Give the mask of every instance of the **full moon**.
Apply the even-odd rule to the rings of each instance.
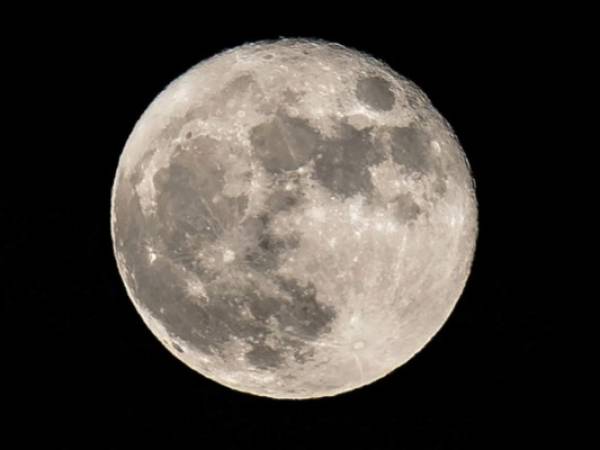
[[[454,132],[419,87],[374,57],[338,44],[312,40],[284,39],[243,45],[202,61],[169,84],[148,107],[132,130],[120,158],[112,191],[111,226],[114,254],[129,296],[146,325],[171,353],[195,371],[231,389],[274,398],[302,399],[336,395],[372,383],[404,364],[427,344],[449,317],[464,288],[471,267],[478,230],[475,190],[469,164]]]

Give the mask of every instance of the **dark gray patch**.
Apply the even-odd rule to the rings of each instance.
[[[301,96],[300,92],[289,89],[286,89],[283,94],[284,101],[286,105],[292,105],[297,104]]]
[[[192,135],[192,133],[191,132],[187,132],[185,136],[187,140],[188,139],[191,139]]]
[[[136,294],[143,305],[155,316],[160,316],[161,322],[170,334],[174,335],[190,343],[200,350],[206,353],[213,353],[212,348],[221,346],[229,340],[230,336],[228,329],[218,322],[212,314],[205,308],[198,305],[191,297],[186,287],[186,275],[172,261],[160,255],[152,264],[147,263],[147,259],[135,259],[133,263],[136,279]]]
[[[247,198],[243,196],[232,198],[221,196],[224,185],[224,171],[215,155],[216,143],[210,139],[200,137],[193,140],[191,150],[176,150],[172,155],[169,166],[159,170],[154,178],[157,194],[157,214],[161,228],[160,232],[166,252],[177,261],[193,263],[196,255],[204,243],[213,241],[221,236],[224,231],[237,225],[243,214],[247,205]],[[215,197],[219,197],[219,202],[212,202]],[[185,266],[193,271],[195,267]]]
[[[227,84],[227,86],[222,90],[233,95],[239,94],[239,92],[248,90],[252,86],[256,84],[254,77],[251,74],[247,73],[237,77]]]
[[[310,127],[306,120],[291,117],[279,112],[272,121],[258,125],[251,130],[250,137],[253,147],[253,152],[262,163],[266,170],[275,173],[283,171],[295,170],[307,163],[315,152],[319,141],[319,133]]]
[[[422,210],[409,193],[399,194],[393,201],[394,209],[394,214],[398,221],[402,223],[408,222],[413,220],[417,218],[422,212]]]
[[[246,353],[245,356],[248,362],[254,366],[261,369],[269,369],[279,367],[283,362],[283,358],[281,352],[275,350],[264,343],[253,345],[253,349]]]
[[[290,235],[283,237],[276,236],[270,229],[271,215],[264,214],[257,217],[251,217],[245,220],[241,225],[244,229],[243,234],[247,237],[250,244],[247,248],[247,252],[244,256],[245,261],[254,269],[263,272],[277,268],[279,266],[281,255],[285,252],[298,247],[299,243],[299,237],[292,233]]]
[[[323,140],[319,149],[321,157],[316,159],[314,175],[325,187],[342,197],[350,197],[360,192],[369,193],[374,189],[368,167],[383,161],[384,157],[383,149],[374,144],[370,137],[370,129],[359,130],[345,123],[341,123],[339,133],[339,137],[331,140]]]
[[[283,238],[267,232],[262,234],[259,238],[258,245],[263,251],[272,253],[276,254],[280,254],[287,250],[289,250],[297,247],[299,243],[299,239],[297,236],[293,235]]]
[[[330,326],[336,316],[335,309],[320,303],[316,300],[317,292],[315,285],[309,281],[306,285],[302,285],[298,280],[289,278],[278,277],[277,282],[284,293],[289,299],[291,303],[280,309],[275,315],[283,327],[291,327],[294,333],[307,338],[314,339],[329,329]]]
[[[377,110],[388,111],[393,108],[395,101],[394,95],[391,89],[392,87],[391,83],[384,79],[379,77],[373,76],[359,79],[356,89],[356,96],[361,102],[373,109]]]
[[[302,199],[301,193],[293,190],[288,191],[282,188],[276,188],[266,200],[265,209],[274,215],[281,211],[287,211],[299,205]]]
[[[303,345],[297,345],[292,344],[292,347],[296,347],[296,348],[293,354],[294,360],[299,363],[303,363],[307,362],[310,358],[314,356],[314,349]]]
[[[440,172],[442,171],[438,171],[438,175],[436,179],[433,184],[433,188],[435,195],[436,193],[439,197],[445,194],[447,190],[447,177]]]
[[[394,127],[391,131],[391,155],[394,162],[401,165],[405,166],[408,170],[422,174],[426,174],[434,169],[433,164],[429,136],[422,130],[413,126],[407,127]]]
[[[190,228],[191,238],[178,234],[177,229],[189,226],[177,220],[187,220],[198,206],[188,202],[170,209],[167,203],[177,204],[178,197],[191,195],[197,183],[193,176],[197,168],[197,163],[180,155],[175,158],[177,167],[174,171],[166,170],[157,179],[157,189],[164,191],[158,201],[159,210],[156,216],[144,217],[137,194],[130,181],[121,174],[114,200],[115,226],[115,250],[123,256],[127,272],[122,273],[136,300],[155,317],[159,317],[168,332],[207,354],[218,352],[235,336],[246,339],[268,333],[267,327],[261,320],[265,320],[274,313],[275,301],[267,298],[255,287],[237,286],[230,280],[220,280],[221,274],[211,274],[210,282],[205,285],[207,296],[200,299],[188,289],[187,283],[192,275],[186,269],[194,268],[184,258],[198,251],[197,230]],[[242,315],[240,305],[244,303],[250,304],[260,320],[252,322]],[[156,249],[156,259],[151,263],[148,257],[147,245]],[[185,166],[189,168],[190,174],[184,171]],[[161,236],[167,236],[162,243]]]
[[[209,314],[214,324],[218,326],[220,330],[213,329],[208,335],[210,336],[215,333],[219,333],[224,329],[228,336],[232,335],[242,339],[251,337],[255,337],[266,332],[265,325],[257,321],[252,321],[243,316],[241,305],[245,304],[249,306],[261,301],[265,296],[260,291],[255,289],[250,285],[240,285],[232,284],[232,281],[227,279],[221,279],[206,286],[208,298],[205,308]]]
[[[171,344],[176,351],[180,353],[183,353],[184,351],[177,343],[173,342],[171,342]]]
[[[282,327],[291,326],[295,335],[315,338],[326,329],[334,317],[334,311],[316,302],[316,290],[313,285],[303,286],[295,280],[277,279],[281,292],[281,298],[275,298],[262,292],[260,283],[235,281],[221,274],[205,285],[207,297],[199,299],[186,288],[190,274],[183,269],[181,264],[160,252],[152,263],[148,259],[144,244],[149,243],[156,246],[152,239],[151,221],[144,219],[135,196],[128,197],[126,188],[115,204],[118,216],[116,231],[116,242],[121,242],[118,247],[124,256],[126,267],[132,271],[127,281],[135,296],[152,315],[159,317],[168,332],[208,355],[218,353],[235,337],[245,340],[258,339],[260,343],[248,358],[250,362],[258,367],[274,367],[282,358],[264,347],[264,339],[270,332],[269,318],[276,317]],[[300,360],[304,354],[302,341],[293,338],[286,344],[293,347]],[[242,314],[244,304],[254,314],[255,320],[250,320]]]
[[[264,335],[269,331],[261,321],[253,321],[243,316],[241,304],[257,304],[260,300],[257,293],[244,287],[220,280],[206,285],[207,297],[200,300],[193,298],[186,288],[186,275],[181,273],[174,264],[165,259],[157,269],[141,270],[140,293],[144,305],[155,314],[161,311],[161,322],[170,333],[184,340],[205,353],[212,354],[219,351],[234,337],[246,339]]]
[[[216,175],[219,171],[209,152],[197,152],[193,155],[181,149],[173,157],[171,166],[161,171],[154,180],[157,188],[157,215],[147,217],[143,215],[137,194],[130,180],[121,175],[114,198],[115,226],[115,250],[123,255],[125,266],[130,272],[123,274],[136,299],[155,317],[159,317],[168,332],[206,354],[219,353],[234,336],[243,339],[259,339],[258,350],[248,357],[261,367],[274,367],[281,355],[277,356],[264,349],[264,337],[270,333],[269,318],[277,318],[282,327],[292,326],[292,334],[314,338],[327,329],[335,316],[334,311],[316,302],[316,290],[313,285],[303,286],[295,280],[278,279],[280,298],[275,298],[263,292],[260,285],[229,278],[226,274],[211,272],[209,277],[198,272],[198,267],[192,263],[206,236],[201,236],[194,224],[205,212],[193,197],[198,195],[198,188],[203,193],[218,192],[222,186],[218,176],[211,181],[197,180],[196,176]],[[281,242],[271,234],[268,225],[270,220],[267,215],[254,224],[256,241],[252,244],[270,258],[298,244],[294,236],[283,238]],[[190,269],[205,282],[206,298],[201,298],[189,291]],[[306,355],[301,340],[292,337],[286,345],[292,346],[299,361]],[[216,208],[223,224],[236,225],[223,210]],[[278,197],[272,201],[282,210],[287,207],[287,200]],[[244,304],[250,309],[257,320],[250,320],[242,313]],[[149,261],[147,246],[154,247],[157,255],[153,262]],[[187,230],[191,234],[179,233],[180,229]]]
[[[256,87],[256,82],[251,74],[244,74],[229,82],[223,89],[214,96],[215,104],[225,106],[231,100],[238,98],[248,91]]]
[[[261,296],[258,290],[246,290],[245,302],[252,312],[258,323],[266,325],[271,317],[276,318],[281,328],[285,330],[287,335],[281,338],[282,347],[292,348],[294,359],[299,362],[305,361],[312,356],[313,352],[310,347],[306,346],[305,340],[315,340],[323,333],[329,330],[332,323],[336,316],[334,309],[318,303],[316,299],[317,289],[311,282],[304,285],[297,280],[283,277],[277,277],[276,281],[281,291],[283,298],[272,298]],[[260,341],[247,356],[248,361],[257,367],[264,368],[278,367],[283,361],[281,351],[276,351],[264,344],[264,336],[269,333],[268,328],[263,336],[261,335]]]
[[[278,267],[281,255],[290,250],[297,248],[299,244],[299,234],[291,232],[284,236],[275,235],[271,228],[272,221],[277,214],[288,211],[300,204],[303,199],[301,192],[294,190],[285,190],[284,186],[288,182],[287,178],[283,181],[276,181],[263,206],[265,212],[254,217],[248,217],[239,225],[242,229],[242,235],[246,237],[247,246],[244,258],[249,265],[256,270],[263,272]]]
[[[274,316],[280,309],[282,305],[282,300],[261,295],[259,291],[250,291],[251,295],[245,297],[245,301],[254,317],[259,321],[263,323],[266,323],[270,317]]]

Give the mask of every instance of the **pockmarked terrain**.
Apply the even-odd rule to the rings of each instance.
[[[448,318],[463,289],[470,270],[477,233],[477,209],[472,176],[465,156],[451,128],[416,85],[366,54],[335,44],[300,39],[242,45],[202,62],[171,83],[146,110],[129,137],[119,163],[112,196],[112,234],[119,270],[134,305],[150,329],[175,356],[199,373],[233,389],[276,398],[305,398],[335,395],[373,382],[405,363],[428,342]]]

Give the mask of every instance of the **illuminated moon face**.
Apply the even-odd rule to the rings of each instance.
[[[405,363],[428,342],[448,318],[463,289],[470,270],[477,233],[477,208],[469,166],[452,130],[418,87],[372,57],[336,44],[295,39],[245,45],[203,61],[175,80],[152,102],[132,131],[121,157],[112,193],[112,233],[119,270],[135,307],[149,328],[177,358],[203,375],[233,389],[273,398],[307,398],[335,395],[373,382]]]

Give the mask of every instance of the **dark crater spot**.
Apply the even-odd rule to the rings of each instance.
[[[440,171],[433,185],[433,189],[435,194],[439,196],[441,196],[445,194],[447,190],[447,177],[443,174]]]
[[[288,211],[294,207],[299,205],[303,199],[301,192],[296,190],[286,190],[284,186],[284,182],[279,185],[274,186],[273,191],[266,200],[265,204],[265,208],[271,216],[283,211]]]
[[[350,197],[360,192],[369,193],[373,190],[373,186],[368,168],[372,165],[381,162],[385,157],[382,149],[371,141],[369,129],[358,130],[345,123],[341,123],[339,133],[339,137],[331,140],[323,140],[319,148],[320,158],[316,159],[314,175],[325,187],[342,197]]]
[[[184,351],[177,343],[173,342],[171,342],[171,344],[176,351],[180,353],[183,353]]]
[[[398,195],[393,201],[394,209],[394,214],[397,219],[400,223],[403,223],[415,220],[422,212],[422,210],[419,206],[414,200],[411,194],[406,193]]]
[[[426,174],[434,169],[432,160],[433,156],[431,153],[430,140],[429,136],[422,130],[413,126],[407,127],[394,127],[391,131],[391,155],[394,162],[401,165],[405,166],[408,170],[422,174]]]
[[[289,249],[297,248],[299,242],[299,238],[293,235],[289,237],[283,238],[274,235],[269,233],[264,233],[259,236],[258,246],[266,252],[277,253],[281,253]]]
[[[246,73],[234,79],[230,82],[227,85],[220,93],[225,97],[229,97],[237,95],[241,92],[248,90],[251,87],[256,84],[256,82],[251,74]]]
[[[255,155],[262,163],[266,170],[273,173],[297,169],[308,162],[316,150],[319,140],[319,133],[310,127],[306,120],[291,117],[279,112],[272,121],[258,125],[251,130],[250,137]]]
[[[395,98],[391,88],[391,83],[382,78],[373,76],[373,77],[362,78],[358,80],[356,88],[356,96],[362,103],[375,110],[388,111],[392,109],[395,102]]]

